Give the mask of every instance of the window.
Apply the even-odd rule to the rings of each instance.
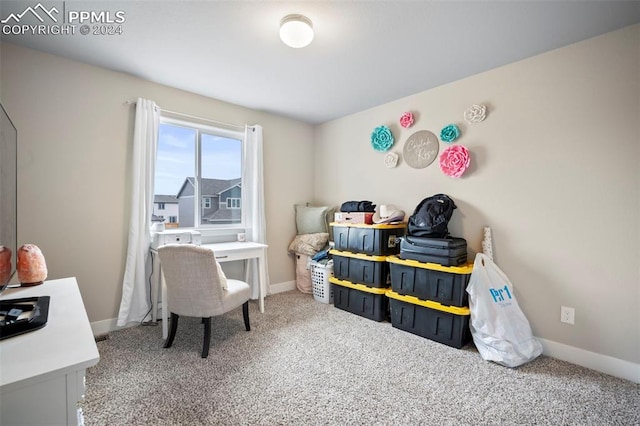
[[[155,196],[164,195],[177,197],[177,222],[179,228],[219,228],[243,226],[241,205],[242,191],[242,156],[244,140],[244,133],[222,129],[163,116],[160,121],[155,178]],[[235,199],[233,209],[225,208],[225,200]]]
[[[165,210],[165,203],[158,203],[158,210]]]
[[[169,216],[169,223],[177,223],[178,221],[178,220],[177,216]]]
[[[228,198],[227,201],[227,208],[232,209],[240,209],[241,207],[241,199],[239,198]]]

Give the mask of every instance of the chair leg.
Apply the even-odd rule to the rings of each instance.
[[[248,310],[248,301],[243,304],[243,315],[244,319],[245,327],[247,331],[250,331],[249,313]]]
[[[171,313],[171,327],[169,335],[166,341],[165,340],[164,348],[168,348],[171,347],[174,340],[177,329],[178,320],[179,316],[175,313]]]
[[[211,330],[211,317],[207,317],[209,318],[203,318],[202,321],[204,324],[204,335],[203,348],[201,357],[203,358],[207,358],[208,356],[210,344]]]

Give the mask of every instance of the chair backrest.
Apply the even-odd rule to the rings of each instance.
[[[206,317],[224,314],[223,303],[223,291],[221,287],[221,281],[213,250],[202,247],[188,244],[170,244],[157,248],[167,289],[168,307],[170,312],[180,315],[199,317]]]

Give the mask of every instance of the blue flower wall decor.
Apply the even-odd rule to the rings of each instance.
[[[455,141],[460,135],[460,132],[457,126],[453,124],[449,124],[442,129],[440,135],[440,139],[444,142],[451,143]]]
[[[371,144],[375,150],[383,152],[389,150],[394,143],[394,138],[389,127],[383,125],[375,128],[371,136]]]

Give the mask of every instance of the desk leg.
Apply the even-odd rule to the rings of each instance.
[[[152,285],[151,292],[152,307],[151,316],[151,321],[156,323],[158,316],[158,298],[159,294],[158,293],[160,288],[158,280],[154,280],[155,284],[156,285]],[[157,267],[154,262],[157,262],[157,259],[153,252],[151,252],[153,269],[152,268],[151,274],[153,275]]]
[[[264,252],[256,258],[246,259],[245,264],[245,282],[249,283],[251,277],[250,270],[250,262],[255,260],[257,269],[256,274],[257,279],[258,291],[259,308],[261,313],[264,313],[264,299],[266,292],[266,269],[264,259]]]
[[[169,314],[168,309],[168,301],[167,296],[166,285],[163,279],[162,271],[161,269],[161,265],[159,265],[159,270],[158,285],[160,286],[161,290],[162,317],[162,335],[165,340],[168,336],[168,318]]]
[[[266,281],[267,283],[266,268],[264,252],[263,249],[261,255],[257,258],[258,268],[259,292],[259,304],[260,312],[264,313],[265,310],[264,305],[264,300],[267,290]]]

